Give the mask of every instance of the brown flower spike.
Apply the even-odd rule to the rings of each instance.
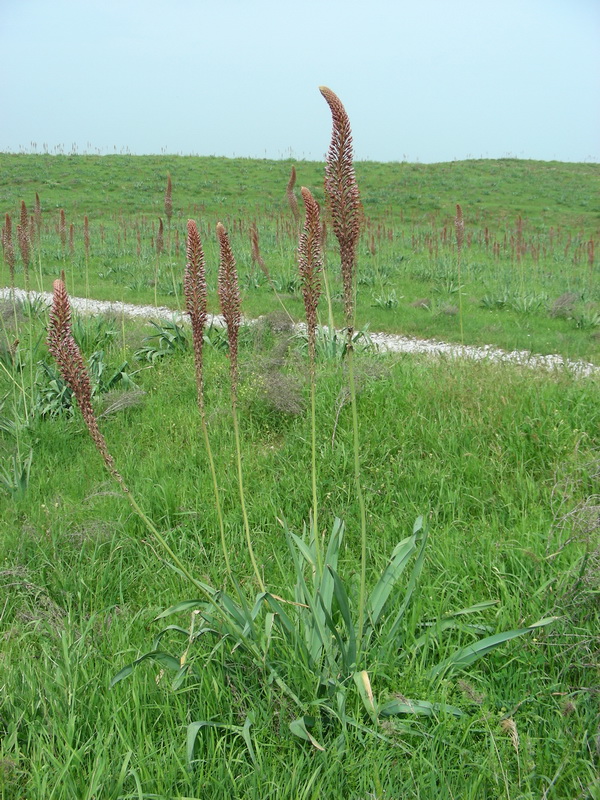
[[[331,141],[327,157],[325,175],[325,188],[331,215],[334,234],[339,241],[344,297],[345,315],[350,341],[354,323],[354,280],[356,264],[356,250],[360,233],[362,215],[359,192],[353,164],[352,135],[348,116],[341,101],[329,88],[323,86],[319,89],[328,104],[332,115],[333,126]]]
[[[119,483],[124,491],[128,491],[120,474],[116,469],[114,461],[108,450],[105,440],[99,428],[92,404],[92,388],[82,355],[71,331],[71,313],[68,295],[63,278],[55,281],[53,285],[53,302],[49,317],[48,337],[47,342],[49,351],[57,363],[61,376],[74,395],[94,444],[100,453],[110,473]]]
[[[200,399],[202,396],[202,378],[204,330],[207,318],[207,289],[205,269],[205,260],[201,240],[195,220],[188,220],[187,226],[186,267],[184,273],[183,287],[185,299],[186,311],[190,317],[192,330],[196,369],[196,377]]]
[[[460,204],[456,204],[455,229],[458,252],[461,252],[464,240],[465,227],[463,213]]]
[[[237,362],[239,329],[241,322],[241,302],[236,265],[226,229],[219,221],[216,228],[220,249],[220,261],[218,277],[218,293],[221,311],[226,323],[228,335],[231,378],[234,397],[237,393],[237,380],[238,366]]]
[[[164,227],[162,218],[159,218],[159,224],[158,231],[156,237],[155,244],[156,252],[159,257],[164,250]]]
[[[169,225],[170,223],[173,211],[172,192],[172,182],[170,173],[168,173],[167,180],[167,185],[165,193],[164,203],[165,215]]]
[[[321,236],[322,232],[319,208],[311,193],[306,187],[302,187],[301,192],[305,207],[305,220],[303,230],[300,237],[298,251],[298,263],[302,286],[307,325],[310,364],[314,362],[315,349],[315,335],[317,320],[317,309],[319,298],[321,294],[320,273],[323,262],[321,243]]]

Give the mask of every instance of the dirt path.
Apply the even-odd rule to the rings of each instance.
[[[426,354],[433,356],[516,363],[533,368],[542,368],[548,370],[567,370],[580,377],[600,374],[600,367],[587,362],[568,360],[557,354],[545,355],[534,354],[528,351],[506,351],[490,345],[476,346],[418,339],[395,334],[370,332],[370,339],[381,351]],[[122,316],[183,321],[185,317],[180,313],[166,307],[157,307],[146,305],[136,305],[113,301],[100,301],[82,298],[70,297],[72,307],[80,313],[94,315],[107,314]],[[50,304],[53,296],[49,293],[30,292],[30,298],[39,298]],[[209,316],[209,321],[216,325],[224,325],[221,315]],[[16,300],[23,300],[27,298],[25,290],[15,289]],[[0,289],[0,299],[7,299],[11,297],[11,289]],[[297,330],[302,330],[304,326],[299,322]]]

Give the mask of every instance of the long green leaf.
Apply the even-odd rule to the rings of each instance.
[[[325,556],[325,563],[332,566],[336,570],[340,548],[342,543],[345,529],[345,523],[340,518],[336,517],[334,521],[330,538]]]
[[[343,583],[341,579],[333,568],[330,565],[328,568],[332,576],[334,584],[334,592],[348,635],[348,644],[347,651],[348,669],[350,669],[355,665],[357,652],[355,627],[353,621],[348,597]]]
[[[462,648],[429,671],[432,678],[468,666],[484,656],[499,645],[550,624],[559,617],[549,617],[541,620],[525,628],[499,633],[485,638],[471,645]]]
[[[304,540],[289,530],[288,534],[306,561],[313,569],[316,568],[316,557]]]
[[[405,596],[393,622],[388,634],[388,640],[391,641],[397,636],[398,629],[415,590],[423,566],[428,536],[428,528],[424,524],[422,516],[419,516],[415,522],[413,528],[413,535],[417,538],[420,531],[422,531],[421,540],[418,554],[412,569],[410,578],[406,589]]]
[[[338,650],[341,657],[344,673],[349,672],[349,660],[346,646],[343,641],[333,619],[325,607],[323,605],[322,609],[325,619],[325,624],[330,631],[337,644]],[[332,646],[327,649],[332,658],[331,664],[337,661],[332,651]],[[337,674],[337,666],[333,669],[333,674]]]
[[[415,537],[411,536],[398,543],[391,554],[389,561],[377,583],[370,594],[367,603],[367,613],[373,626],[377,624],[392,590],[405,568],[416,546]]]
[[[379,710],[379,714],[384,717],[405,714],[411,714],[428,716],[432,716],[439,712],[451,714],[458,717],[464,716],[464,712],[457,708],[443,703],[432,703],[428,701],[405,699],[393,699],[382,706]]]

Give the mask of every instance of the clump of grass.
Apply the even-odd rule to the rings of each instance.
[[[580,298],[576,293],[570,292],[563,292],[553,303],[549,311],[549,315],[552,317],[562,317],[567,318],[571,317]]]

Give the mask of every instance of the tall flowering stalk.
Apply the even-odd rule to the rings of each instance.
[[[186,313],[190,316],[194,351],[198,409],[200,414],[202,430],[212,478],[217,514],[219,522],[222,548],[228,573],[231,578],[231,570],[226,539],[215,465],[209,438],[206,418],[204,398],[203,359],[204,332],[207,319],[207,289],[204,254],[201,240],[195,220],[188,220],[187,226],[186,267],[184,273],[183,285]]]
[[[139,506],[118,470],[99,427],[92,403],[92,389],[88,373],[80,350],[72,334],[70,304],[65,284],[63,271],[62,278],[53,282],[53,302],[50,310],[47,342],[49,351],[55,360],[62,378],[72,391],[91,437],[106,466],[107,470],[123,491],[133,509],[184,575],[193,583],[196,588],[203,589],[202,585],[196,580],[170,547],[156,527]]]
[[[354,289],[356,277],[356,253],[360,232],[362,217],[360,197],[353,164],[353,149],[350,122],[344,107],[337,95],[328,88],[323,86],[319,88],[330,109],[332,117],[332,135],[325,168],[325,189],[331,216],[333,230],[339,244],[347,336],[347,355],[348,379],[352,413],[354,453],[354,479],[360,514],[361,530],[361,560],[357,641],[362,642],[366,596],[366,570],[367,548],[366,511],[360,476],[360,452],[353,351],[354,319]]]
[[[464,242],[465,226],[463,214],[460,204],[456,204],[455,226],[455,230],[457,249],[457,272],[458,288],[459,310],[459,316],[461,341],[464,345],[463,315],[462,300],[461,274],[462,270],[462,251]]]
[[[229,346],[231,402],[237,461],[238,482],[242,515],[247,546],[253,567],[260,588],[263,593],[265,588],[255,556],[252,543],[245,501],[242,466],[240,437],[237,413],[238,383],[238,356],[239,330],[241,322],[241,300],[235,260],[227,232],[220,221],[217,225],[217,234],[220,250],[220,260],[218,278],[218,294],[222,314],[226,322]]]
[[[38,241],[38,247],[41,236],[42,218],[42,214],[41,203],[38,192],[35,195],[34,218],[35,222],[36,234]]]
[[[59,215],[59,224],[58,228],[62,251],[63,253],[63,259],[65,255],[66,245],[66,234],[67,236],[66,219],[64,209],[61,209]]]
[[[167,183],[164,200],[164,209],[167,222],[167,247],[169,255],[171,255],[171,220],[173,212],[172,187],[172,181],[170,173],[167,174]]]
[[[21,201],[20,222],[17,226],[17,237],[22,260],[25,286],[27,292],[29,289],[29,268],[31,257],[31,242],[29,228],[29,217],[25,202]]]
[[[5,224],[3,228],[3,235],[2,242],[4,259],[8,266],[9,270],[11,288],[14,289],[15,283],[15,255],[12,237],[12,220],[10,214],[6,212],[5,217]]]
[[[286,189],[286,194],[288,201],[294,220],[296,226],[299,226],[300,220],[300,212],[296,195],[294,191],[297,176],[295,166],[292,166],[290,177]]]
[[[159,218],[159,225],[154,244],[155,246],[155,260],[154,283],[154,303],[156,307],[158,304],[158,289],[160,256],[164,248],[164,230],[162,218]]]
[[[88,214],[84,218],[83,236],[85,259],[85,271],[86,293],[86,297],[89,297],[89,267],[90,245],[90,235]]]
[[[321,573],[323,568],[318,523],[317,481],[316,466],[316,378],[315,367],[317,311],[321,290],[320,275],[323,264],[321,241],[322,230],[318,203],[314,199],[311,193],[306,187],[301,187],[301,193],[305,206],[305,220],[298,247],[298,267],[301,280],[307,326],[307,333],[310,375],[311,411],[311,447],[312,461],[311,466],[313,502],[312,521],[318,569]]]

